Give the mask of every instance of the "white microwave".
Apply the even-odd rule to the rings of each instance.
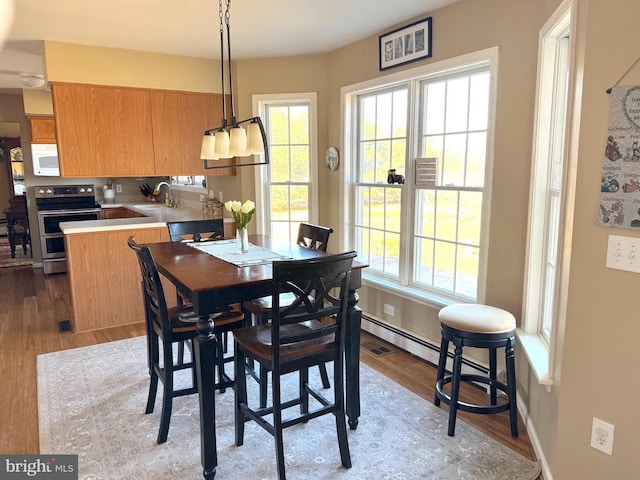
[[[32,157],[33,161],[34,175],[39,176],[60,176],[58,159],[57,144],[31,144]]]

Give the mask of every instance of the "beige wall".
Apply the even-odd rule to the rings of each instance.
[[[640,474],[640,458],[636,450],[640,442],[640,416],[633,410],[633,403],[640,395],[640,384],[635,370],[638,358],[635,340],[640,333],[634,299],[640,284],[635,274],[604,268],[608,234],[638,236],[637,232],[607,229],[596,225],[595,220],[599,207],[601,172],[609,118],[610,98],[605,92],[638,60],[637,21],[640,16],[640,3],[635,0],[620,0],[614,3],[604,0],[580,1],[578,49],[584,74],[584,86],[579,144],[576,201],[568,308],[566,323],[558,428],[558,441],[553,465],[556,479],[608,479],[637,478]],[[613,456],[608,456],[588,447],[593,416],[616,425]],[[638,65],[619,84],[630,86],[640,84],[640,69]]]
[[[50,82],[70,82],[102,85],[127,86],[172,90],[220,93],[220,85],[219,62],[200,58],[128,50],[72,44],[45,40],[44,44],[45,48],[45,61],[47,77]]]

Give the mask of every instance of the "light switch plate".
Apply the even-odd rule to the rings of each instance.
[[[624,270],[637,273],[640,273],[640,238],[613,235],[609,235],[606,259],[606,267],[616,269]]]

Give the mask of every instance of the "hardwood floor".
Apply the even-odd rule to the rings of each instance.
[[[0,437],[0,451],[4,454],[39,454],[36,372],[36,358],[39,354],[112,341],[146,334],[142,323],[133,325],[77,334],[59,331],[58,323],[70,319],[71,310],[67,275],[43,276],[42,270],[29,267],[0,269],[0,291],[3,299],[0,305],[0,375],[2,387],[0,398],[0,422],[2,433]],[[362,362],[375,369],[428,401],[433,401],[436,370],[434,366],[364,332],[362,341],[376,341],[391,348],[395,352],[378,357],[363,349],[361,355]],[[535,459],[525,427],[520,420],[519,426],[520,436],[514,439],[510,434],[508,412],[496,415],[474,415],[459,411],[459,418],[530,459]],[[478,388],[463,388],[463,399],[470,402],[486,402],[487,395]]]

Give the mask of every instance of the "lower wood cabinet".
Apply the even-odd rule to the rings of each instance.
[[[168,231],[166,227],[159,228],[134,228],[127,230],[104,231],[70,234],[65,235],[65,243],[73,313],[71,322],[73,331],[78,332],[87,331],[143,322],[145,317],[142,293],[140,268],[135,253],[127,246],[128,236],[133,235],[138,243],[151,243],[169,241]],[[175,288],[169,281],[163,281],[167,301],[171,307],[176,302]]]
[[[133,211],[125,207],[108,207],[101,209],[101,219],[103,220],[125,218],[129,218],[144,217],[145,215]]]

